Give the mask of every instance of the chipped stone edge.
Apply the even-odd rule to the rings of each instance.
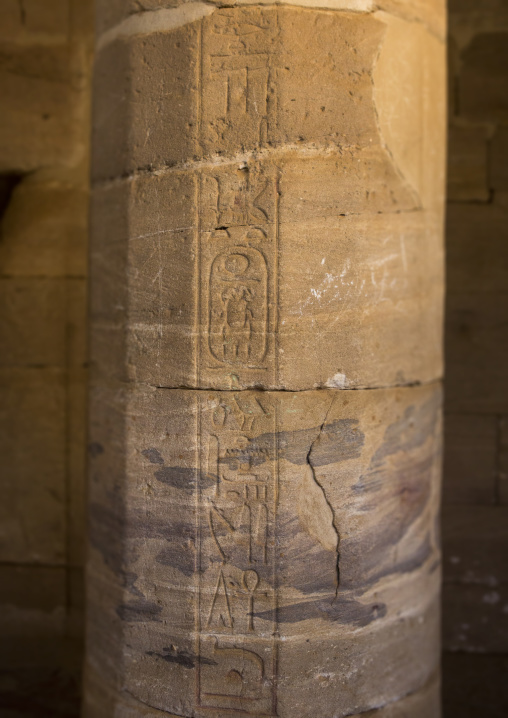
[[[96,48],[97,53],[119,38],[140,35],[146,35],[158,32],[166,32],[203,18],[217,10],[215,5],[199,2],[188,2],[176,8],[147,11],[131,15],[112,28],[108,30],[97,39]]]
[[[99,36],[96,42],[96,53],[119,38],[140,35],[146,35],[157,32],[166,32],[203,18],[224,7],[255,6],[277,6],[282,5],[302,7],[318,10],[337,10],[353,12],[370,13],[376,10],[375,0],[236,0],[232,3],[220,2],[205,2],[189,0],[175,8],[148,10],[133,14],[129,16]]]

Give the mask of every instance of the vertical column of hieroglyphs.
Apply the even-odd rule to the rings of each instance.
[[[198,384],[227,387],[227,383],[266,387],[277,383],[275,332],[277,307],[278,209],[277,169],[271,162],[249,162],[239,159],[205,170],[200,175],[200,191],[197,209],[200,273],[200,346],[197,353],[199,365]],[[273,121],[272,107],[276,97],[274,61],[276,56],[278,29],[277,14],[272,11],[252,13],[225,13],[212,18],[203,25],[200,47],[199,141],[206,153],[241,154],[241,150],[266,147],[269,118]]]
[[[274,401],[250,392],[233,395],[225,392],[199,402],[199,430],[202,463],[200,476],[213,477],[214,481],[202,482],[198,495],[199,537],[199,579],[197,624],[199,665],[196,675],[198,702],[201,707],[238,711],[258,715],[276,715],[276,607],[275,546],[278,481],[276,461],[276,407]],[[274,617],[269,621],[260,621],[255,615],[264,610]],[[267,436],[266,445],[255,440],[261,433]]]
[[[198,438],[202,463],[199,475],[216,477],[216,481],[198,491],[199,541],[199,592],[197,693],[199,706],[258,715],[276,715],[276,589],[275,544],[278,483],[276,450],[254,440],[263,433],[276,442],[276,401],[266,395],[227,391],[199,402]],[[240,159],[201,172],[197,213],[200,277],[200,335],[198,385],[238,388],[242,385],[266,387],[277,383],[276,315],[277,311],[278,209],[277,169],[268,161],[247,162]],[[269,116],[275,87],[273,65],[278,26],[275,12],[244,15],[225,14],[207,23],[202,30],[200,69],[200,141],[205,150],[216,151],[219,137],[228,155],[240,153],[247,137],[251,146],[266,147]],[[274,620],[266,622],[255,618],[257,611],[271,611]]]

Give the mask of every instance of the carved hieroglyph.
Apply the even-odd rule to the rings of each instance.
[[[130,17],[100,40],[96,77],[96,144],[92,258],[93,380],[91,409],[90,550],[86,717],[95,718],[157,716],[218,717],[340,718],[378,709],[380,718],[410,711],[423,718],[438,717],[439,614],[439,541],[435,522],[439,505],[442,258],[441,237],[442,43],[421,23],[389,16],[273,6],[214,9],[198,6]],[[412,94],[409,116],[420,115],[422,131],[416,149],[413,131],[396,142],[391,102],[413,61],[428,84]]]
[[[197,491],[199,590],[198,647],[197,694],[202,707],[240,710],[261,715],[276,715],[276,586],[275,543],[278,494],[276,408],[267,398],[237,394],[211,401],[206,398],[200,407],[200,425],[199,432],[201,463],[200,476],[207,476]],[[257,619],[265,612],[274,617],[268,621]],[[264,434],[267,438],[266,444],[256,439]]]
[[[216,376],[230,375],[239,381],[269,383],[276,371],[275,330],[277,303],[278,218],[278,185],[276,168],[259,166],[251,167],[246,165],[223,171],[203,172],[199,178],[198,230],[200,277],[200,331],[201,344],[196,353],[199,364],[197,383],[214,384]]]

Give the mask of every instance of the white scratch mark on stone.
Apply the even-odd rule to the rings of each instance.
[[[344,373],[338,373],[326,381],[325,386],[328,388],[334,388],[345,389],[349,387],[349,381]]]

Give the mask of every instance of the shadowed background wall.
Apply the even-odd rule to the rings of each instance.
[[[93,12],[90,0],[2,0],[0,11],[0,198],[2,205],[0,252],[0,451],[2,498],[0,505],[0,715],[4,718],[15,716],[77,716],[82,642],[85,447],[86,397],[86,293],[90,83],[93,40]]]
[[[475,716],[500,717],[508,715],[508,420],[508,2],[504,0],[449,0],[450,61],[449,66],[450,112],[447,247],[447,288],[444,506],[443,511],[444,565],[444,686],[445,714],[450,718]]]
[[[0,10],[0,197],[2,213],[0,244],[0,432],[2,499],[0,506],[0,713],[3,718],[78,715],[83,599],[81,571],[83,561],[86,351],[86,296],[89,105],[93,27],[91,0],[3,0]],[[508,540],[508,406],[507,365],[508,284],[506,227],[508,220],[508,6],[506,0],[450,0],[450,139],[449,160],[447,379],[444,508],[445,585],[444,598],[444,682],[445,716],[505,717],[508,710],[508,605],[506,556]]]

